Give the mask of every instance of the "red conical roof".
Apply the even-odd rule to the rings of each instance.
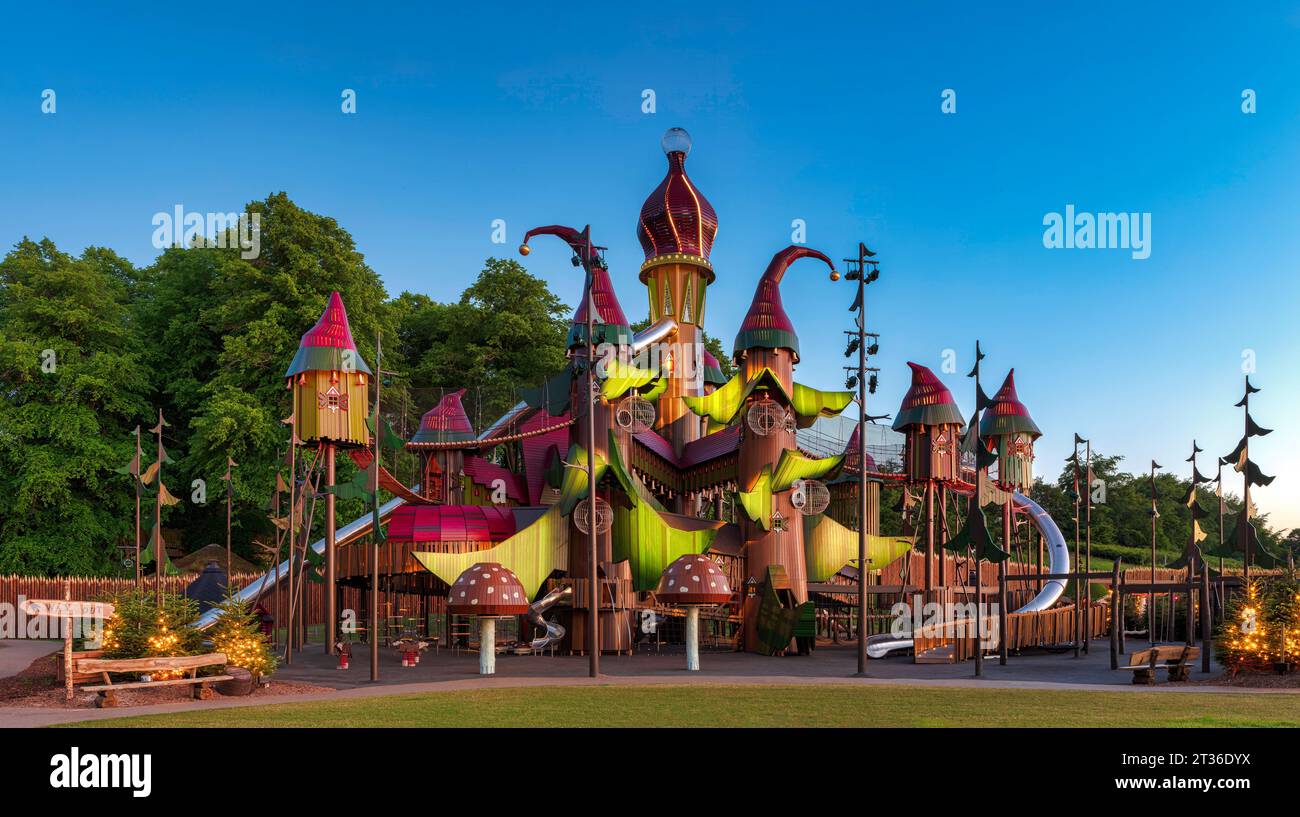
[[[900,431],[911,425],[922,425],[931,426],[950,423],[962,425],[964,420],[949,389],[927,367],[911,362],[907,362],[912,371],[911,385],[903,400],[897,416],[892,425],[893,429]]]
[[[860,424],[855,423],[850,439],[844,451],[845,457],[845,470],[856,473],[860,470],[858,466],[860,455]],[[868,451],[866,459],[867,464],[866,469],[869,473],[877,470],[876,462]]]
[[[332,290],[325,309],[317,323],[302,336],[299,348],[285,375],[290,378],[304,371],[357,371],[369,373],[369,369],[359,353],[354,342],[345,308],[338,292]],[[346,360],[343,353],[348,351],[352,353]]]
[[[980,422],[980,435],[986,437],[1024,432],[1031,434],[1034,438],[1041,436],[1041,432],[1031,417],[1027,408],[1018,398],[1014,381],[1014,368],[1008,374],[1001,387],[984,413]]]
[[[592,295],[596,308],[595,321],[597,325],[595,343],[607,342],[621,345],[631,343],[632,333],[618,299],[601,253],[603,248],[591,243],[589,224],[581,231],[562,225],[549,225],[528,230],[519,249],[522,255],[530,254],[529,240],[538,235],[553,235],[566,242],[573,251],[577,262],[590,268],[592,279]],[[566,347],[585,344],[588,315],[585,287],[580,295],[578,304],[566,342]]]
[[[822,260],[834,271],[833,262],[823,253],[804,246],[791,245],[775,254],[759,281],[753,300],[736,337],[733,354],[738,355],[744,350],[757,347],[791,349],[796,363],[799,358],[798,338],[792,323],[783,307],[780,291],[780,283],[786,271],[793,262],[801,258],[810,257]]]
[[[598,343],[603,340],[613,343],[631,343],[631,330],[615,291],[608,271],[602,266],[594,266],[592,270],[592,295],[596,308],[596,338]],[[574,315],[567,345],[571,346],[585,342],[588,313],[588,303],[586,297],[580,297],[579,304]]]
[[[410,444],[459,442],[474,439],[475,434],[461,400],[466,390],[461,389],[444,396],[436,406],[422,416],[419,428],[411,440]]]
[[[637,233],[645,254],[646,264],[642,266],[643,273],[656,259],[685,261],[699,263],[706,267],[718,226],[718,219],[712,206],[686,175],[683,164],[690,149],[690,138],[683,129],[675,128],[665,134],[662,144],[668,160],[668,171],[661,183],[646,199],[641,210]]]

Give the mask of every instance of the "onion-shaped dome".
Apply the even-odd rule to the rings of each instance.
[[[444,396],[436,406],[422,416],[419,427],[407,445],[417,447],[422,444],[461,442],[475,439],[475,434],[461,400],[466,390],[461,389]]]
[[[725,574],[713,560],[701,555],[688,554],[678,558],[663,571],[656,593],[659,602],[674,605],[716,605],[728,602],[731,597],[731,590]]]
[[[690,136],[682,128],[672,128],[663,136],[662,145],[668,160],[668,171],[661,183],[646,199],[641,209],[637,232],[645,257],[641,279],[644,283],[646,270],[661,263],[683,262],[696,264],[709,269],[709,283],[713,280],[709,257],[718,226],[717,216],[711,204],[686,175],[684,164],[691,147]]]
[[[338,292],[332,290],[325,309],[317,323],[302,336],[299,347],[284,376],[290,378],[307,371],[353,371],[370,373],[370,369],[361,357],[354,342],[345,308]],[[345,360],[345,352],[350,352],[349,358]]]
[[[786,271],[794,261],[807,257],[816,258],[826,263],[834,273],[834,265],[830,258],[818,251],[803,246],[791,245],[775,254],[759,281],[755,294],[735,340],[734,354],[738,359],[744,350],[752,348],[783,348],[793,351],[795,361],[799,361],[799,341],[793,325],[783,307],[780,291],[780,283]]]
[[[475,564],[465,570],[451,587],[447,607],[449,613],[462,615],[497,616],[523,615],[529,611],[528,597],[522,584],[514,572],[496,563],[484,562]]]
[[[984,412],[980,422],[980,436],[987,437],[1019,433],[1028,433],[1034,438],[1041,436],[1041,431],[1033,420],[1026,406],[1018,400],[1014,380],[1014,370],[1012,368],[989,406]]]
[[[892,427],[896,432],[912,425],[936,426],[942,424],[964,425],[964,419],[949,389],[926,366],[907,362],[912,371],[911,385],[903,400]]]

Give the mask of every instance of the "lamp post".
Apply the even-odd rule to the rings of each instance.
[[[875,354],[878,348],[878,334],[866,332],[865,286],[879,278],[878,261],[872,260],[875,255],[860,241],[856,258],[844,259],[846,267],[845,279],[857,283],[857,294],[848,311],[856,312],[856,329],[845,331],[850,338],[845,357],[851,356],[856,350],[858,358],[857,367],[848,367],[851,373],[845,383],[850,389],[857,386],[859,410],[859,433],[858,468],[859,472],[858,567],[857,676],[866,677],[866,616],[867,540],[866,522],[868,509],[866,468],[867,454],[867,423],[874,418],[867,415],[867,394],[876,391],[876,369],[867,366],[868,353]],[[832,281],[839,277],[832,271]],[[872,340],[869,348],[867,338]]]

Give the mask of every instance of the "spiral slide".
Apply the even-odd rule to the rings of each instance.
[[[1070,572],[1070,555],[1064,536],[1059,527],[1044,509],[1030,498],[1017,491],[1012,500],[1016,508],[1027,513],[1043,538],[1049,554],[1049,574],[1062,574]],[[1046,582],[1040,592],[1013,613],[1038,612],[1049,609],[1060,599],[1065,589],[1064,580],[1054,579]],[[903,639],[891,633],[868,638],[867,653],[870,658],[882,658],[894,651],[913,648],[912,638]]]

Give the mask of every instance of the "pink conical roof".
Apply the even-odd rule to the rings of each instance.
[[[306,371],[359,371],[369,373],[369,369],[359,353],[355,344],[345,308],[338,292],[332,290],[324,311],[317,323],[302,336],[299,348],[284,377],[291,377]],[[345,359],[343,352],[353,353]]]
[[[458,442],[474,439],[475,434],[461,400],[466,390],[461,389],[444,396],[437,405],[422,416],[419,428],[411,440],[411,444]]]
[[[858,466],[860,455],[860,424],[855,423],[850,439],[844,451],[845,457],[845,466],[848,471],[856,473],[860,470]],[[865,469],[869,472],[874,472],[877,467],[871,455],[868,451],[866,459],[867,465]]]

